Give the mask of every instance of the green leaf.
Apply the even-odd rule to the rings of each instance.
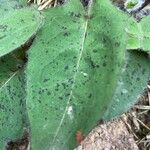
[[[14,51],[14,53],[7,55],[4,56],[0,58],[0,71],[1,69],[0,74],[0,85],[1,85],[9,79],[7,78],[10,78],[14,73],[14,72],[18,71],[18,69],[23,67],[24,63],[24,58],[21,56],[26,54],[21,54],[24,53],[24,50],[19,49],[19,50]]]
[[[125,3],[125,8],[127,9],[131,9],[138,4],[138,0],[127,0]]]
[[[35,35],[37,31],[40,27],[42,22],[42,18],[39,12],[33,9],[30,9],[24,8],[22,9],[14,10],[10,11],[5,15],[0,17],[0,53],[0,57],[5,55],[18,48],[25,44],[29,39]]]
[[[0,0],[0,18],[3,17],[5,17],[3,16],[7,14],[11,11],[17,9],[18,9],[22,6],[15,0]]]
[[[104,119],[106,119],[108,120],[115,117],[120,115],[124,112],[126,111],[137,102],[137,100],[144,90],[147,84],[147,82],[150,76],[150,59],[148,55],[148,54],[142,52],[136,51],[127,51],[126,58],[126,63],[123,69],[122,74],[119,81],[118,80],[118,85],[111,104],[104,117]]]
[[[4,82],[0,84],[0,149],[2,150],[10,140],[14,140],[21,137],[23,133],[23,129],[26,125],[25,122],[26,118],[25,109],[25,85],[24,72],[22,71],[16,71]],[[0,74],[1,75],[4,73],[2,72]],[[0,66],[1,68],[1,64]]]
[[[8,141],[13,140],[17,138],[21,138],[22,135],[24,130],[23,127],[25,127],[27,124],[25,105],[25,95],[26,97],[25,89],[26,83],[25,85],[25,80],[23,71],[19,71],[23,66],[24,64],[22,53],[24,53],[24,50],[20,49],[15,51],[12,54],[6,55],[0,58],[0,108],[0,149],[4,149]]]
[[[28,6],[27,5],[27,0],[0,0],[0,17],[4,17],[4,15],[6,15],[10,12],[14,10],[20,9],[20,8]]]
[[[129,25],[126,31],[127,31],[128,35],[128,42],[127,49],[134,49],[132,50],[140,49],[144,51],[150,51],[150,16],[148,16],[142,19],[142,21],[138,22],[134,21],[136,20],[130,19],[129,20]]]
[[[70,0],[67,4],[60,8],[50,9],[45,12],[45,24],[39,33],[28,54],[27,79],[27,106],[31,129],[31,144],[32,150],[43,150],[54,149],[69,150],[74,148],[77,144],[75,137],[77,131],[82,131],[85,135],[90,131],[103,116],[111,100],[121,72],[124,60],[126,43],[126,33],[124,32],[125,22],[125,15],[115,8],[108,0],[94,1],[91,4],[88,9],[84,9],[80,1],[81,0]]]

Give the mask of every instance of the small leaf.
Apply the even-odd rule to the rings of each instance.
[[[127,9],[131,9],[136,5],[138,4],[138,0],[127,0],[125,3],[125,8]]]
[[[132,50],[140,49],[144,51],[150,51],[150,16],[146,16],[148,17],[143,18],[142,21],[138,22],[134,21],[133,19],[129,20],[129,24],[130,23],[127,29],[128,37],[128,42],[127,49],[134,49]]]
[[[35,9],[31,9],[23,8],[25,9],[21,9],[9,11],[9,13],[3,17],[0,18],[0,57],[5,55],[8,53],[9,53],[17,48],[18,48],[27,42],[31,37],[35,35],[37,31],[40,27],[42,22],[42,18],[39,12],[34,10]]]
[[[120,115],[124,112],[126,111],[133,106],[139,97],[142,93],[145,88],[147,84],[147,82],[150,76],[150,59],[148,55],[148,54],[142,52],[136,51],[127,51],[126,56],[126,63],[122,71],[122,74],[119,81],[118,80],[118,85],[111,104],[104,117],[104,119],[106,119],[108,120],[115,117]]]

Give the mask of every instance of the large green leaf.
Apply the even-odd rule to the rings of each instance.
[[[6,145],[7,142],[11,140],[15,140],[16,138],[20,138],[23,134],[23,127],[25,127],[26,123],[25,104],[25,82],[24,75],[23,71],[16,71],[4,82],[0,84],[0,149],[3,150]],[[2,73],[2,72],[0,73],[1,75]],[[1,68],[1,64],[0,66]]]
[[[150,59],[148,55],[148,54],[142,52],[136,51],[127,51],[126,58],[126,62],[124,67],[122,71],[122,74],[118,82],[118,85],[111,104],[104,117],[104,119],[106,119],[108,120],[112,118],[120,115],[124,112],[126,111],[134,105],[137,100],[144,90],[147,84],[147,82],[150,77]]]
[[[126,30],[128,34],[128,42],[127,49],[134,49],[134,50],[138,49],[146,51],[150,51],[150,16],[148,16],[144,18],[143,17],[142,21],[138,22],[132,19],[128,19],[129,23],[127,30]]]
[[[31,129],[31,144],[32,150],[43,150],[54,149],[69,150],[74,148],[77,144],[75,138],[76,133],[79,129],[85,134],[95,126],[97,121],[102,118],[109,104],[119,78],[124,60],[126,43],[125,24],[125,15],[118,10],[107,0],[98,0],[92,1],[88,9],[84,9],[80,1],[81,0],[70,0],[67,4],[60,8],[50,9],[44,12],[46,21],[41,31],[37,35],[36,39],[28,54],[29,59],[27,69],[27,106]]]
[[[0,16],[0,53],[0,57],[5,55],[15,49],[18,48],[27,42],[32,36],[36,34],[37,31],[41,25],[42,21],[42,18],[39,12],[33,9],[32,9],[22,8],[24,9],[20,9],[9,11],[6,15]]]

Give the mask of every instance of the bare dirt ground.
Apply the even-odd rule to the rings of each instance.
[[[137,146],[132,134],[128,132],[128,128],[127,130],[126,125],[121,119],[119,119],[117,120],[103,124],[97,127],[93,130],[92,131],[81,145],[82,146],[79,146],[77,150],[138,150],[138,146]]]
[[[128,113],[124,114],[118,119],[116,119],[112,121],[101,124],[91,131],[89,134],[77,149],[78,150],[150,150],[150,92],[146,91],[145,92],[141,97],[139,101]]]

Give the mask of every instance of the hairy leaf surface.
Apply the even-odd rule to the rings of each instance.
[[[111,104],[104,117],[104,119],[106,119],[108,120],[115,117],[120,115],[124,112],[126,111],[137,102],[137,100],[144,90],[146,88],[147,82],[150,77],[150,59],[148,55],[148,54],[142,52],[136,51],[127,51],[126,54],[126,62],[122,72],[122,74],[118,82],[118,85]]]
[[[37,31],[41,25],[42,21],[42,18],[39,12],[32,9],[22,8],[24,9],[19,9],[10,11],[5,15],[1,16],[0,14],[0,57],[5,55],[8,53],[9,53],[17,48],[18,48],[27,42],[32,36],[36,34]]]
[[[10,140],[14,140],[21,137],[23,133],[23,127],[25,127],[25,122],[26,118],[25,109],[25,82],[24,73],[21,71],[16,71],[6,80],[0,84],[0,149],[2,150]],[[0,66],[1,68],[1,64]]]
[[[124,60],[126,43],[125,24],[125,15],[118,10],[107,0],[100,0],[91,1],[87,9],[83,8],[80,0],[70,0],[67,4],[60,8],[52,9],[45,11],[46,22],[42,29],[38,34],[36,39],[28,54],[29,60],[27,70],[27,105],[31,128],[31,146],[33,150],[43,150],[54,149],[69,150],[74,148],[77,143],[75,137],[76,134],[79,130],[85,134],[95,126],[99,119],[102,118],[111,100],[111,98],[116,87],[118,79],[120,75]]]
[[[23,7],[27,7],[27,1],[25,0],[0,0],[0,18],[3,17],[5,16],[3,15],[7,15],[7,14],[12,12],[14,10],[21,9]]]
[[[9,13],[9,12],[14,10],[17,9],[18,9],[22,6],[15,0],[0,0],[0,18],[5,17],[3,16]]]

